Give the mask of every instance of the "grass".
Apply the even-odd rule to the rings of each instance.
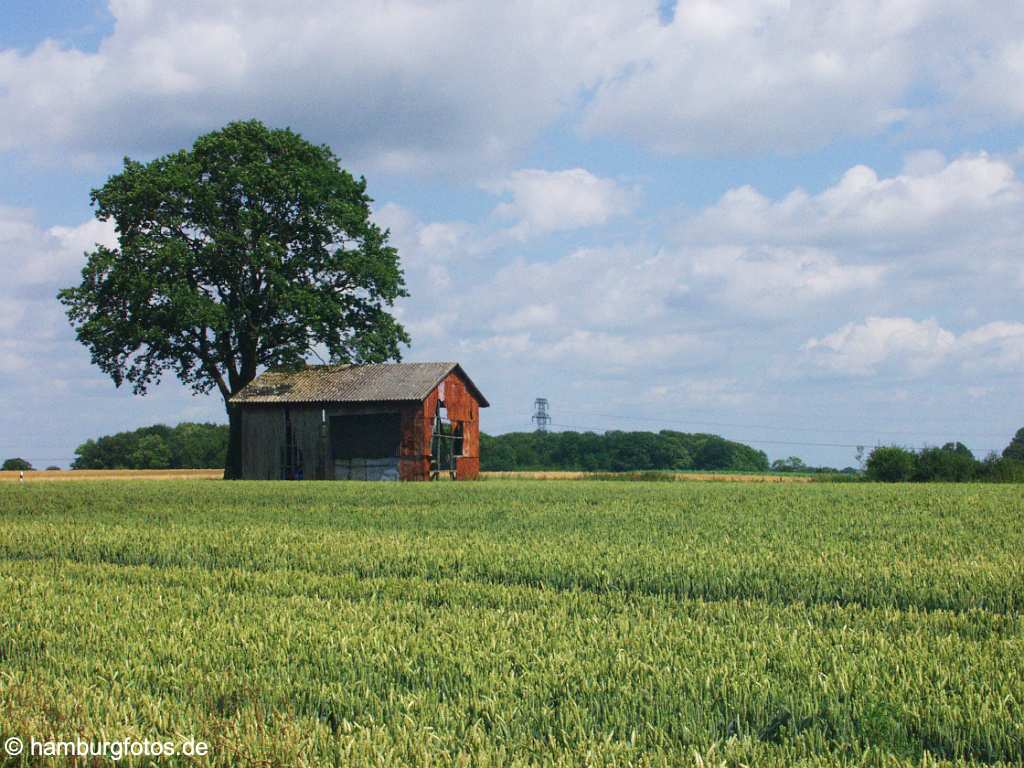
[[[1024,573],[1019,491],[1011,487],[552,481],[456,484],[221,483],[176,481],[4,485],[0,494],[0,737],[172,737],[190,734],[211,742],[211,758],[186,765],[878,765],[1019,765],[1024,758]]]
[[[498,480],[618,480],[652,482],[665,481],[693,481],[774,483],[811,482],[815,479],[813,475],[758,473],[735,471],[699,471],[649,470],[614,472],[596,472],[552,470],[540,470],[538,471],[489,471],[481,472],[481,479]]]

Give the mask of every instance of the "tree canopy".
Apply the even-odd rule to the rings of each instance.
[[[1024,426],[1017,431],[1009,444],[1003,451],[1002,456],[1007,459],[1011,459],[1020,461],[1024,461]]]
[[[24,459],[20,458],[10,458],[5,460],[0,468],[0,471],[29,471],[33,469],[31,463]]]
[[[216,467],[223,459],[228,440],[228,425],[186,422],[171,427],[160,424],[88,440],[75,450],[76,458],[72,465],[72,469],[179,469]]]
[[[918,451],[898,446],[880,446],[872,450],[867,461],[866,475],[869,480],[885,482],[970,482],[975,481],[1024,483],[1024,461],[992,453],[982,461],[976,459],[970,449],[960,442],[948,442],[941,447],[926,447]]]
[[[611,431],[601,434],[590,432],[542,432],[508,433],[496,436],[482,434],[480,443],[481,469],[487,471],[539,470],[614,471],[673,469],[764,471],[769,467],[765,454],[746,445],[708,434],[693,434],[665,430],[658,433]]]
[[[317,347],[324,349],[333,362],[369,363],[400,359],[400,348],[410,337],[389,312],[395,300],[407,294],[397,252],[388,242],[388,233],[372,223],[365,179],[351,176],[328,147],[313,145],[291,130],[271,130],[258,121],[236,122],[196,140],[193,147],[144,163],[125,158],[123,169],[90,195],[98,219],[116,223],[117,247],[98,246],[88,254],[80,284],[58,293],[79,340],[91,351],[92,360],[120,386],[127,381],[141,395],[169,370],[198,394],[217,390],[226,403],[231,429],[224,476],[240,477],[240,422],[228,399],[256,377],[260,367],[297,366]]]

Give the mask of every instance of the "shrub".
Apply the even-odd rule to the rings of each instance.
[[[969,450],[958,444],[948,444],[942,448],[932,447],[924,449],[918,454],[912,480],[924,482],[934,481],[957,482],[969,482],[977,477],[979,464]]]
[[[1001,483],[1024,483],[1024,461],[1013,459],[992,457],[980,465],[979,479]]]
[[[1018,461],[1024,461],[1024,426],[1016,432],[1014,437],[1009,444],[1004,450],[1002,454],[1003,458]]]
[[[869,479],[884,482],[900,482],[910,480],[915,470],[915,455],[912,451],[896,446],[881,446],[873,449],[867,460],[867,475]]]

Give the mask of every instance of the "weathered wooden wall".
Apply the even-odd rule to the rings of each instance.
[[[319,407],[308,406],[288,406],[292,425],[295,443],[301,452],[302,478],[307,479],[326,479],[325,449],[321,437],[321,428],[323,409]]]
[[[251,407],[242,409],[242,451],[243,479],[264,479],[275,480],[281,478],[281,451],[285,441],[285,424],[283,407]]]
[[[244,479],[281,479],[283,475],[282,457],[286,443],[285,426],[285,405],[262,405],[242,408],[242,458]],[[320,428],[322,417],[322,408],[306,406],[288,406],[295,443],[301,454],[302,477],[306,479],[325,479],[325,467]]]

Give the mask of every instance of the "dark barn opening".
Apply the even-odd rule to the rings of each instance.
[[[401,419],[399,413],[383,413],[362,415],[331,415],[329,428],[334,459],[371,458],[386,458],[398,456],[401,437]]]

